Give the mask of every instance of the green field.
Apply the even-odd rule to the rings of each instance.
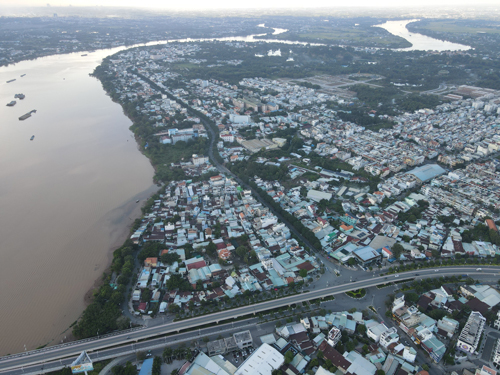
[[[300,33],[288,32],[277,35],[277,39],[292,40],[296,40],[308,42],[344,44],[348,44],[384,47],[406,47],[406,41],[402,38],[390,34],[380,28],[357,28],[353,27],[345,28],[319,26],[310,28],[307,32],[298,32]]]

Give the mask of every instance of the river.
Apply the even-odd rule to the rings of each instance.
[[[103,58],[131,46],[97,51],[84,56],[80,53],[49,56],[0,68],[0,205],[2,212],[0,219],[0,326],[2,333],[0,344],[0,355],[33,349],[41,345],[58,343],[69,338],[70,330],[65,331],[80,315],[85,306],[83,297],[100,277],[110,261],[111,251],[122,243],[128,234],[128,227],[140,213],[140,205],[134,202],[148,197],[157,189],[152,183],[153,169],[148,161],[139,151],[132,135],[128,128],[131,124],[119,105],[106,96],[99,81],[88,76]],[[170,42],[225,41],[260,42],[259,34],[239,37],[173,40],[152,42],[146,45],[156,45]],[[392,32],[408,21],[392,21],[381,26]],[[18,92],[27,96],[13,107],[5,106]],[[263,40],[269,43],[323,45],[283,40]],[[18,117],[34,109],[38,111],[25,121],[19,121]],[[428,38],[435,42],[426,45],[425,49],[435,49],[436,39]],[[273,36],[285,31],[285,29],[274,29]],[[416,37],[414,33],[409,40],[413,43]],[[13,78],[17,81],[5,83]],[[411,49],[418,49],[416,43]]]
[[[376,27],[380,27],[386,30],[392,34],[403,38],[410,42],[413,46],[405,48],[393,49],[397,51],[449,51],[458,51],[471,50],[470,46],[463,45],[446,41],[436,39],[431,37],[416,33],[411,32],[405,27],[410,23],[419,21],[417,18],[412,20],[408,20],[388,21],[383,24],[373,26]]]
[[[71,332],[62,333],[79,317],[84,308],[84,295],[100,277],[110,261],[110,250],[120,245],[127,236],[129,224],[140,215],[140,205],[134,201],[149,197],[156,188],[152,182],[154,171],[147,158],[141,154],[129,128],[131,122],[123,113],[120,105],[112,102],[103,90],[100,81],[88,76],[102,59],[115,50],[93,52],[85,57],[78,53],[45,57],[0,68],[0,211],[0,325],[1,329],[0,354],[15,353],[49,343],[57,343]],[[12,107],[6,106],[18,92],[27,96]],[[33,109],[38,111],[29,118],[21,122],[18,117]],[[13,78],[17,81],[5,83]]]

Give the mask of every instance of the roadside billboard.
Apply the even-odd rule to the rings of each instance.
[[[93,365],[91,360],[86,351],[83,351],[80,355],[71,365],[71,369],[73,374],[77,374],[93,370]]]

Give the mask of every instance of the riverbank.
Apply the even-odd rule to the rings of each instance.
[[[104,266],[103,275],[96,279],[93,284],[83,296],[85,309],[91,304],[94,298],[94,292],[100,288],[105,284],[104,274],[111,275],[111,266],[113,258],[113,252],[122,246],[129,237],[134,223],[135,219],[142,217],[141,209],[149,198],[156,193],[159,187],[153,183],[150,188],[138,194],[127,202],[106,215],[98,225],[102,230],[107,232],[114,241],[111,246],[107,249],[106,254],[108,258],[108,263]],[[68,342],[76,340],[71,331],[74,324],[82,316],[80,315],[76,321],[69,326],[62,332],[45,344],[40,344],[40,346],[46,346],[57,345],[63,342]],[[135,202],[140,199],[140,204]]]
[[[0,273],[6,284],[13,287],[0,289],[0,297],[5,303],[0,306],[0,316],[9,317],[9,324],[5,324],[0,345],[0,354],[19,352],[51,343],[59,343],[67,333],[60,336],[80,315],[86,306],[84,296],[109,265],[113,249],[122,244],[128,234],[128,226],[141,214],[136,199],[146,200],[152,193],[154,186],[152,180],[154,172],[149,161],[139,152],[129,129],[131,123],[122,110],[105,95],[100,83],[88,76],[104,57],[117,50],[96,52],[84,58],[78,54],[58,55],[20,63],[0,70],[0,82],[22,74],[27,76],[9,84],[3,83],[0,97],[7,103],[16,92],[24,92],[27,97],[13,108],[1,106],[0,113],[3,121],[0,127],[0,177],[3,181],[0,202],[3,214],[0,218]],[[21,124],[17,117],[36,107],[39,112]],[[48,97],[46,92],[58,92],[58,100]],[[29,142],[29,137],[36,133],[36,142]]]

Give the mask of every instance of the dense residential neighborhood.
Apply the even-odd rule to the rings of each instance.
[[[160,192],[147,202],[142,219],[136,221],[130,241],[139,248],[137,273],[133,275],[128,308],[132,320],[176,320],[259,302],[331,284],[344,272],[362,272],[399,277],[398,272],[443,266],[475,264],[479,266],[499,262],[499,204],[500,91],[462,85],[443,97],[441,105],[383,116],[374,110],[369,114],[381,127],[362,126],[343,118],[359,102],[355,92],[342,88],[330,92],[302,82],[254,77],[231,83],[213,78],[184,78],[181,70],[169,68],[180,63],[203,67],[205,44],[174,44],[121,51],[106,61],[95,73],[113,98],[122,103],[127,114],[134,119],[141,146],[157,168],[157,180],[163,183]],[[424,374],[431,367],[452,373],[462,365],[478,374],[495,374],[500,356],[485,357],[481,336],[496,324],[500,294],[493,285],[483,285],[468,274],[420,281],[416,272],[413,279],[388,283],[386,315],[367,302],[364,310],[307,312],[281,322],[273,333],[247,340],[252,343],[244,349],[236,337],[221,338],[190,354],[178,373],[195,375],[204,367],[212,374],[383,374]],[[324,78],[328,80],[381,80],[383,76],[364,74]],[[352,299],[364,299],[365,289],[345,293]],[[241,64],[238,59],[219,59],[218,66]],[[244,42],[225,42],[234,49],[244,47]],[[122,282],[119,266],[114,277]],[[246,359],[238,365],[239,355]],[[168,150],[180,153],[176,158]]]

